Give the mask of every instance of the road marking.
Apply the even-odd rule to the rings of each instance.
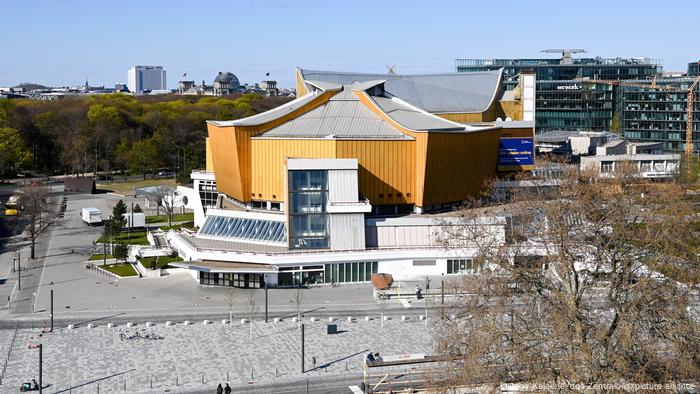
[[[400,301],[402,305],[406,308],[410,308],[411,306],[410,302],[406,299],[405,298],[401,298]]]
[[[356,385],[352,385],[354,386],[348,386],[348,387],[353,393],[354,394],[363,394],[363,391]]]

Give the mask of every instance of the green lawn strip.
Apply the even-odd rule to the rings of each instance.
[[[168,215],[154,215],[152,216],[146,216],[146,223],[168,223]],[[172,220],[173,222],[194,221],[194,213],[186,213],[184,214],[174,214]]]
[[[149,245],[146,231],[132,231],[129,237],[128,232],[122,232],[112,240],[116,243],[122,242],[127,244],[127,240],[130,244],[137,245]],[[111,241],[103,235],[97,241],[98,243],[107,242]]]
[[[104,260],[104,254],[92,254],[88,259],[89,261]],[[113,259],[114,257],[112,255],[108,254],[106,256],[107,259]]]
[[[161,256],[159,257],[145,257],[140,260],[141,264],[147,269],[152,269],[152,262],[157,260],[156,267],[159,268],[169,268],[168,265],[169,263],[174,262],[183,261],[182,257],[176,256],[177,257],[165,256]]]
[[[173,230],[180,230],[183,228],[194,230],[195,228],[193,221],[185,222],[185,223],[178,224],[171,226],[160,226],[160,229],[164,231]]]
[[[132,265],[127,263],[128,264],[109,264],[105,266],[99,264],[99,267],[122,277],[138,276],[138,275]]]

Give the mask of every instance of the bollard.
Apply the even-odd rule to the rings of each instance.
[[[208,325],[210,323],[209,320],[205,320],[201,323],[204,325]]]
[[[150,322],[146,322],[145,325],[147,327],[151,327],[152,325],[152,323]]]
[[[255,379],[254,378],[254,371],[251,367],[251,380]]]
[[[353,318],[351,317],[347,317],[347,322],[353,322]]]
[[[165,324],[165,326],[171,326],[172,324],[172,322],[170,321],[166,321]]]
[[[387,316],[383,316],[383,320],[386,321],[390,320],[389,319],[389,317]]]
[[[299,321],[298,317],[293,317],[292,320],[292,322],[297,322]]]
[[[345,365],[345,370],[348,371],[348,365],[346,360]]]
[[[185,320],[183,323],[183,325],[187,326],[190,325],[190,321],[189,320]]]
[[[229,377],[229,373],[227,370],[226,375],[226,381],[228,382],[230,380]]]
[[[365,316],[364,320],[366,321],[370,321],[370,317],[369,316]]]
[[[227,324],[227,320],[226,319],[222,319],[221,321],[222,325],[226,325]]]
[[[113,328],[113,323],[108,323],[107,326],[107,328]]]
[[[150,382],[150,387],[152,390],[153,386],[153,380],[151,377]]]
[[[240,322],[242,324],[244,324],[248,321],[245,319],[241,319]]]
[[[73,324],[69,324],[67,328],[70,330],[71,330],[75,327],[74,326]]]
[[[100,386],[98,382],[97,387],[97,394],[99,394],[100,390]]]
[[[317,318],[316,317],[312,317],[311,316],[310,321],[313,322],[317,321]]]
[[[179,376],[176,375],[176,387],[179,386]]]
[[[202,373],[202,379],[201,380],[203,385],[205,382],[205,380],[204,373]]]
[[[335,321],[335,317],[332,317],[332,316],[328,318],[328,321],[332,322]]]
[[[127,322],[126,325],[126,327],[131,328],[133,325],[133,323],[131,322]]]
[[[273,321],[275,323],[279,323],[281,321],[280,318],[274,318]]]
[[[407,319],[408,318],[404,315],[402,315],[401,318],[402,321],[406,321]]]
[[[279,368],[275,367],[275,377],[278,377],[278,369]]]
[[[425,320],[425,316],[424,315],[420,315],[419,317],[419,321],[420,319],[421,321]]]

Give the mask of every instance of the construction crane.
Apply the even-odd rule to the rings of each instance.
[[[690,157],[693,153],[693,125],[694,111],[695,91],[700,81],[700,77],[698,77],[690,86],[687,92],[687,118],[685,142],[685,153]],[[628,86],[648,89],[652,89],[666,91],[677,91],[680,89],[676,86],[666,85],[656,85],[656,77],[654,77],[651,85],[634,82],[630,82],[622,80],[584,80],[583,83],[600,84],[604,84],[620,86]]]
[[[693,152],[693,140],[692,136],[693,130],[694,106],[695,96],[695,91],[697,87],[700,82],[700,76],[695,79],[695,80],[690,86],[688,91],[687,102],[687,113],[686,136],[686,140],[685,151],[689,159]]]

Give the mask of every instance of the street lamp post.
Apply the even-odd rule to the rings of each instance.
[[[301,369],[302,375],[305,371],[304,361],[305,357],[305,340],[304,329],[304,325],[305,324],[301,323]]]
[[[106,262],[107,248],[106,244],[107,240],[107,224],[105,223],[104,227],[103,251],[103,266],[106,266]]]
[[[265,281],[264,285],[265,293],[265,322],[268,323],[268,291],[267,278],[267,274],[265,274],[264,277],[264,281]]]
[[[18,251],[16,258],[17,264],[16,262],[18,277],[18,290],[21,290],[21,259],[20,254]]]
[[[54,291],[52,288],[50,291],[50,332],[53,332],[54,324]]]

